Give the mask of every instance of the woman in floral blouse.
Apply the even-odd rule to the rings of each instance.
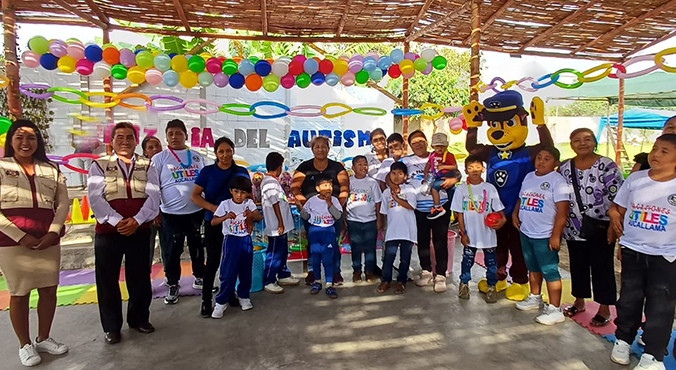
[[[585,310],[585,298],[591,298],[592,294],[590,283],[593,287],[593,298],[600,306],[596,314],[591,321],[591,326],[605,326],[611,319],[609,306],[616,303],[616,288],[614,272],[614,235],[608,234],[608,211],[617,191],[623,183],[623,176],[617,165],[610,159],[595,153],[597,142],[594,134],[590,129],[581,128],[573,131],[570,136],[571,147],[577,156],[560,164],[559,171],[575,189],[564,233],[564,237],[568,245],[572,288],[572,294],[576,299],[574,305],[565,309],[566,315],[570,317]],[[577,182],[573,183],[573,168],[577,176]],[[585,226],[583,232],[583,219]]]

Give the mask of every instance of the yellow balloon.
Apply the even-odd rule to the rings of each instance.
[[[457,135],[461,133],[463,131],[461,127],[460,129],[456,130],[450,130],[453,135]]]
[[[77,63],[75,59],[70,56],[66,55],[58,59],[57,64],[58,69],[62,72],[67,73],[71,73],[75,71],[76,63]]]
[[[2,134],[1,136],[0,134],[0,148],[4,148],[6,139],[6,134]]]
[[[334,62],[333,72],[339,76],[341,76],[345,74],[348,70],[348,62],[344,60],[340,59]]]
[[[179,74],[188,70],[188,61],[186,57],[182,55],[176,55],[176,56],[172,58],[170,64],[172,69]]]
[[[179,82],[183,87],[188,88],[188,89],[193,87],[197,84],[198,80],[198,78],[197,74],[191,71],[186,71],[179,74]]]
[[[405,59],[398,64],[403,75],[409,74],[415,71],[414,64],[411,60]]]
[[[137,66],[135,66],[130,68],[129,69],[127,73],[127,77],[129,81],[135,84],[140,84],[144,82],[145,82],[145,70]]]
[[[212,55],[211,54],[207,52],[204,52],[200,54],[200,58],[201,57],[206,61],[212,57]]]

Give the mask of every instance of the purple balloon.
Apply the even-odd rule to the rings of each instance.
[[[221,72],[219,72],[213,75],[213,84],[220,88],[227,86],[228,82],[229,81],[228,76]]]
[[[429,63],[428,61],[426,69],[420,72],[424,75],[429,75],[432,71],[433,67],[430,61]]]
[[[408,59],[409,60],[414,61],[418,58],[416,58],[416,54],[410,52],[405,54],[404,59]]]
[[[125,48],[120,50],[120,63],[124,66],[128,68],[132,67],[136,65],[135,54],[130,50]]]

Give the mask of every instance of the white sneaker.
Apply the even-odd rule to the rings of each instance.
[[[442,293],[446,291],[447,287],[446,282],[446,277],[442,275],[437,275],[434,279],[434,286],[433,288],[434,292],[438,293]]]
[[[203,288],[203,279],[201,278],[195,278],[195,279],[192,285],[193,289],[200,290],[204,289]]]
[[[637,339],[637,343],[641,346],[645,346],[645,341],[644,343],[643,338],[641,334]]]
[[[41,358],[35,348],[32,344],[26,344],[25,346],[19,349],[19,355],[22,365],[29,367],[35,366],[41,363]]]
[[[250,299],[248,298],[238,298],[242,311],[252,310],[253,306]]]
[[[415,279],[415,284],[420,287],[426,286],[430,284],[433,280],[433,276],[431,272],[424,270],[423,270],[419,276]]]
[[[543,303],[541,295],[535,295],[531,293],[525,300],[516,303],[515,307],[522,311],[535,310],[539,309],[543,307]]]
[[[64,354],[69,351],[68,346],[62,343],[56,341],[51,337],[39,343],[36,337],[33,345],[37,351],[37,352],[41,352],[48,353],[52,355],[60,355]]]
[[[292,277],[289,277],[278,279],[278,285],[287,286],[294,286],[299,284],[300,283],[300,279],[297,279],[291,276]]]
[[[611,353],[610,359],[614,362],[621,365],[628,365],[630,362],[631,345],[626,342],[618,338],[614,344],[613,349]]]
[[[272,283],[265,285],[264,290],[267,292],[275,294],[279,294],[284,292],[284,288],[283,288],[276,283]]]
[[[664,363],[655,359],[651,354],[643,353],[638,364],[633,370],[666,370]]]
[[[545,305],[543,313],[536,317],[536,322],[548,326],[563,322],[565,321],[565,317],[560,307],[556,307],[552,305]]]
[[[211,317],[215,319],[219,319],[223,317],[224,312],[227,308],[227,304],[220,304],[216,303],[214,309],[213,309]]]

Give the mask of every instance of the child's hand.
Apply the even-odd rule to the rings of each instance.
[[[612,244],[614,247],[614,245],[618,238],[613,227],[609,227],[607,233],[607,240],[608,244]]]
[[[463,234],[465,235],[462,235],[460,240],[462,245],[465,247],[467,247],[468,246],[470,242],[469,238],[467,234]]]
[[[235,219],[237,217],[235,213],[234,212],[230,212],[224,216],[224,220],[227,219]]]
[[[399,186],[394,186],[390,189],[391,191],[392,197],[396,199],[400,193],[401,190]]]
[[[553,236],[549,238],[549,250],[552,251],[559,251],[560,249],[560,238],[557,238]]]
[[[280,221],[277,231],[279,236],[283,235],[285,230],[285,226],[282,221],[281,223]]]
[[[521,224],[519,219],[517,218],[519,217],[512,217],[512,222],[514,227],[518,230],[520,230],[520,224]]]
[[[506,218],[502,217],[488,227],[494,230],[497,230],[504,226],[506,222]]]
[[[609,212],[609,215],[611,223],[611,228],[613,229],[615,237],[619,237],[623,235],[623,221],[621,216],[619,212]]]
[[[325,195],[324,193],[325,200],[328,206],[331,207],[333,205],[332,198],[331,194],[330,193],[326,193]]]

